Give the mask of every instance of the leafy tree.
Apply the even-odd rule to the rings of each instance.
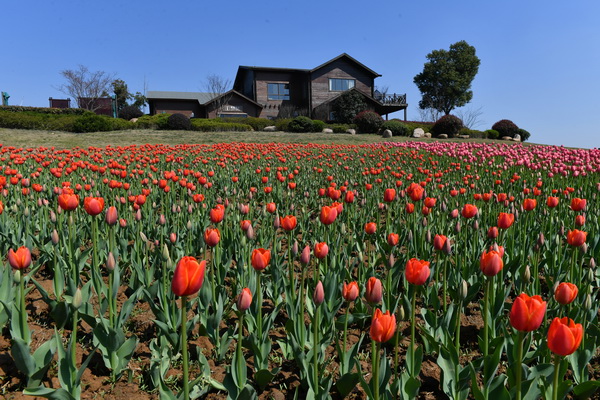
[[[334,114],[335,121],[342,123],[351,123],[356,115],[367,108],[367,106],[362,95],[353,90],[348,90],[342,94],[333,102],[331,110]]]
[[[435,109],[447,115],[455,108],[460,107],[468,103],[472,98],[471,84],[478,71],[480,61],[476,54],[476,50],[465,41],[461,41],[451,45],[449,51],[442,49],[433,51],[427,55],[428,62],[425,63],[423,71],[414,77],[414,82],[422,94],[422,99],[419,103],[420,109]]]
[[[117,110],[120,111],[125,107],[129,105],[128,102],[132,97],[131,93],[128,90],[128,86],[124,81],[120,79],[116,79],[111,83],[111,87],[116,97],[117,106]]]

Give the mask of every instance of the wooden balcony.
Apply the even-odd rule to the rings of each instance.
[[[407,106],[407,94],[395,94],[397,93],[391,94],[379,95],[376,93],[374,98],[383,105],[390,106]]]

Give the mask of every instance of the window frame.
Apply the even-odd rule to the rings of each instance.
[[[289,82],[267,82],[267,100],[271,101],[275,101],[290,100],[290,87]],[[270,89],[270,85],[277,85],[277,93],[271,93]],[[287,94],[284,92],[287,88]],[[282,91],[283,88],[283,93]]]
[[[356,87],[356,79],[352,78],[329,78],[329,91],[332,92],[343,92],[351,89]],[[334,89],[333,81],[339,81],[352,82],[352,86],[348,86],[346,89]]]

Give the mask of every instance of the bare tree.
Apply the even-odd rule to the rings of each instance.
[[[389,85],[385,85],[379,86],[376,85],[373,92],[378,92],[379,95],[376,94],[378,93],[375,93],[375,97],[377,100],[381,100],[386,98],[389,91]]]
[[[434,108],[427,108],[423,109],[419,107],[418,109],[417,109],[419,113],[420,121],[425,122],[436,122],[442,115],[443,117],[443,112],[438,111]]]
[[[463,121],[463,125],[469,129],[474,129],[481,125],[486,123],[480,119],[483,114],[482,106],[476,109],[472,108],[464,108],[456,111],[455,114],[458,117]]]
[[[79,65],[77,69],[67,69],[60,72],[67,82],[56,88],[60,91],[74,98],[78,107],[85,108],[95,112],[100,106],[97,100],[105,93],[109,92],[114,79],[114,75],[109,74],[104,71],[91,71],[85,66]]]
[[[217,116],[222,112],[225,105],[230,101],[231,95],[225,95],[230,89],[231,81],[218,75],[214,74],[211,74],[207,76],[205,84],[205,90],[209,93],[213,95],[214,101],[214,105]]]

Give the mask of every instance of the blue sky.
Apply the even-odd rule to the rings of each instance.
[[[203,91],[206,78],[211,73],[233,80],[239,65],[312,68],[345,52],[382,75],[375,83],[398,93],[408,93],[408,120],[419,120],[418,103],[421,97],[412,79],[422,70],[428,53],[435,49],[447,49],[453,43],[464,39],[476,48],[481,65],[472,86],[474,97],[466,109],[482,111],[480,129],[487,129],[499,119],[509,119],[532,133],[531,142],[586,147],[600,147],[600,3],[596,0],[576,0],[572,2],[510,0],[495,2],[468,0],[446,1],[312,1],[240,1],[236,0],[220,1],[185,0],[157,1],[21,0],[6,2],[2,7],[2,56],[0,60],[0,90],[11,94],[10,104],[47,106],[49,97],[67,97],[54,88],[63,83],[60,71],[83,65],[94,71],[103,70],[125,81],[132,92],[143,91],[145,81],[148,90]]]

